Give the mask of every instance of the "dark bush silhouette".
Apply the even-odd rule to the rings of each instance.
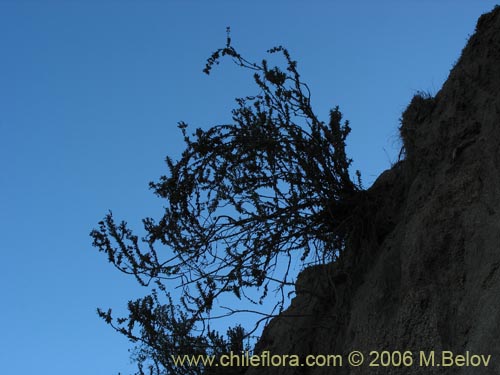
[[[282,295],[271,314],[281,311],[285,300],[284,288],[293,282],[290,272],[292,259],[299,259],[304,264],[336,260],[345,248],[355,222],[353,214],[361,184],[358,171],[358,183],[353,182],[349,173],[350,160],[345,154],[345,141],[350,129],[338,108],[331,109],[329,123],[321,122],[312,111],[309,88],[301,82],[296,63],[284,47],[276,47],[267,52],[284,56],[285,67],[269,67],[265,59],[258,65],[245,59],[231,46],[229,36],[226,46],[216,51],[208,60],[204,72],[208,74],[222,57],[229,57],[239,66],[253,71],[258,90],[256,95],[237,99],[238,107],[232,111],[233,123],[189,132],[186,123],[179,123],[186,144],[180,160],[166,159],[168,174],[150,184],[155,193],[165,200],[165,212],[158,221],[148,217],[143,220],[146,236],[141,239],[130,230],[125,222],[117,223],[110,212],[99,224],[99,228],[92,231],[93,245],[107,254],[109,261],[122,272],[133,275],[141,285],[154,285],[153,293],[128,305],[129,317],[114,319],[109,311],[99,311],[100,316],[116,329],[138,344],[134,357],[142,374],[146,367],[151,374],[203,373],[208,374],[222,374],[223,369],[197,367],[189,370],[177,368],[171,362],[169,354],[221,354],[236,346],[241,349],[247,333],[240,327],[229,331],[229,338],[225,339],[209,329],[209,314],[214,309],[217,298],[228,293],[260,303],[272,289]],[[168,288],[181,285],[182,294],[178,306],[174,304]],[[248,297],[250,289],[259,290],[259,300]]]

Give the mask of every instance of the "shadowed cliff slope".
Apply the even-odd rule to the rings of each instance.
[[[250,368],[247,374],[456,374],[500,374],[500,7],[478,19],[476,30],[440,92],[434,98],[416,95],[402,116],[401,134],[405,150],[405,159],[383,174],[366,193],[372,205],[370,226],[345,254],[339,263],[309,268],[300,275],[296,287],[296,295],[290,307],[278,318],[273,319],[265,330],[256,348],[257,353],[268,349],[272,354],[344,354],[343,367],[298,367]],[[456,354],[474,353],[493,356],[487,367],[419,367],[418,352],[436,350],[436,364],[441,360],[440,351],[449,350]],[[371,350],[412,350],[414,363],[409,367],[368,367]],[[346,354],[353,350],[364,352],[366,361],[361,367],[348,366]]]

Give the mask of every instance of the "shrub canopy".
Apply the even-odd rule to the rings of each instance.
[[[343,250],[352,228],[352,208],[361,186],[358,172],[358,183],[353,182],[348,171],[352,160],[346,157],[345,142],[351,128],[337,107],[331,110],[328,123],[320,121],[312,110],[309,87],[301,82],[296,63],[284,47],[275,47],[267,52],[282,55],[285,67],[269,66],[265,59],[259,64],[249,62],[232,47],[228,36],[227,45],[212,54],[204,70],[207,75],[222,57],[229,57],[239,66],[253,71],[258,91],[256,95],[237,99],[237,106],[232,113],[233,123],[198,129],[190,134],[186,123],[178,123],[184,137],[185,149],[179,160],[166,159],[168,173],[149,185],[165,202],[164,215],[158,220],[147,218],[143,220],[146,235],[141,239],[123,222],[117,223],[110,212],[91,234],[94,246],[107,255],[110,262],[122,272],[133,275],[141,285],[156,285],[152,294],[129,304],[129,317],[113,320],[111,310],[98,312],[107,322],[131,339],[141,343],[136,356],[142,373],[142,364],[149,359],[154,365],[149,369],[155,373],[176,373],[165,353],[182,353],[211,350],[222,351],[242,340],[241,331],[232,331],[233,343],[221,341],[220,336],[209,329],[200,335],[193,333],[205,322],[221,295],[228,293],[261,304],[271,288],[281,292],[281,298],[275,307],[281,312],[285,299],[283,288],[292,283],[290,272],[293,259],[300,259],[302,264],[335,260]],[[179,305],[174,304],[169,292],[171,286],[181,286],[182,293]],[[258,302],[248,293],[251,288],[260,291]],[[158,290],[167,297],[163,302],[158,296]]]

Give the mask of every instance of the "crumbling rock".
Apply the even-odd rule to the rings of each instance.
[[[247,374],[452,374],[500,374],[500,11],[498,7],[478,20],[476,29],[443,87],[435,97],[419,94],[413,99],[402,117],[401,133],[404,144],[405,158],[383,174],[366,193],[376,209],[372,212],[375,237],[360,238],[355,249],[347,249],[338,263],[314,266],[300,274],[296,287],[296,295],[289,308],[267,326],[256,348],[257,353],[268,350],[273,354],[337,354],[345,356],[342,367],[258,367],[248,369]],[[353,350],[363,351],[368,361],[370,351],[413,351],[414,365],[407,367],[369,367],[367,362],[359,367],[348,366],[346,354]],[[479,354],[492,356],[488,367],[457,366],[445,367],[421,367],[418,363],[418,351],[435,351],[437,357],[445,349],[457,354]]]

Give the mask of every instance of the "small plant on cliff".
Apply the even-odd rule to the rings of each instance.
[[[418,125],[422,123],[432,112],[435,106],[435,98],[430,92],[422,91],[418,91],[413,97],[410,103],[404,112],[400,121],[401,125],[399,129],[403,145],[400,155],[405,154],[406,158],[411,161],[415,157],[416,139],[417,139]]]
[[[265,59],[259,64],[246,60],[231,46],[229,36],[226,45],[212,54],[204,70],[207,75],[223,56],[231,58],[236,64],[253,72],[258,91],[255,95],[237,99],[238,107],[232,111],[233,123],[189,132],[186,123],[178,124],[186,145],[180,160],[166,159],[168,173],[150,185],[156,194],[165,200],[165,212],[159,220],[148,218],[143,220],[146,235],[140,240],[124,222],[117,223],[110,212],[92,233],[93,245],[108,255],[108,260],[122,272],[133,275],[142,286],[154,285],[152,294],[128,304],[129,317],[114,319],[110,311],[99,310],[99,315],[120,332],[138,344],[135,357],[142,375],[147,362],[149,374],[184,373],[172,363],[170,354],[219,354],[234,346],[241,348],[245,336],[242,330],[230,330],[227,341],[209,329],[209,319],[221,296],[229,294],[258,304],[263,302],[271,291],[281,296],[270,316],[283,308],[285,300],[284,288],[292,283],[290,272],[292,261],[299,258],[302,264],[334,260],[341,254],[352,230],[351,212],[361,187],[351,179],[349,172],[351,161],[345,154],[345,140],[350,131],[348,121],[343,122],[339,108],[331,109],[329,122],[320,121],[312,110],[309,87],[301,81],[296,65],[285,48],[277,46],[267,52],[284,57],[284,68],[269,65]],[[173,303],[169,290],[180,285],[181,294],[178,306]],[[193,373],[214,373],[215,368],[194,367]],[[258,299],[254,300],[248,292],[253,289],[258,291]]]

